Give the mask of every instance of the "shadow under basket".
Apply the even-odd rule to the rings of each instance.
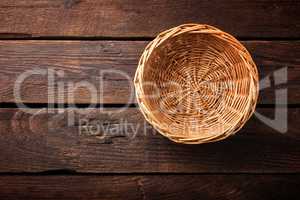
[[[184,24],[161,33],[151,42],[146,47],[141,57],[135,76],[134,82],[137,100],[141,111],[148,122],[160,133],[175,142],[189,144],[197,144],[217,141],[224,139],[240,130],[253,113],[257,102],[258,92],[258,75],[257,68],[249,53],[243,45],[231,35],[211,26],[198,24]]]

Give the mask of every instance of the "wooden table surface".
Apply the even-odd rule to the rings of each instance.
[[[146,199],[223,199],[237,200],[260,199],[298,199],[300,192],[300,16],[300,1],[294,0],[147,0],[0,0],[0,7],[0,199]],[[145,130],[137,129],[111,131],[116,127],[123,127],[126,122],[138,128],[144,126],[146,122],[137,107],[135,99],[128,98],[131,85],[124,77],[104,75],[103,84],[99,84],[99,70],[116,70],[126,73],[132,80],[140,56],[147,43],[153,39],[158,32],[181,24],[190,22],[210,24],[234,35],[247,47],[259,69],[260,78],[266,87],[261,88],[257,109],[258,113],[273,119],[275,112],[284,113],[287,107],[288,131],[283,134],[270,127],[254,116],[238,134],[226,140],[217,143],[198,145],[182,145],[173,143],[160,135],[148,124]],[[31,108],[19,108],[18,101],[14,95],[14,88],[19,76],[31,70],[39,70],[48,73],[34,75],[24,81],[21,88],[21,99]],[[99,123],[107,128],[105,136],[83,134],[78,119],[85,119],[86,123]],[[96,108],[86,109],[91,101],[91,94],[83,87],[78,87],[74,92],[67,87],[69,83],[84,83],[93,84],[97,95],[102,97],[92,101]],[[64,74],[56,74],[55,84],[49,85],[48,79],[49,70],[60,71]],[[275,97],[278,92],[287,90],[287,105],[283,102],[278,102]],[[286,83],[277,83],[275,78],[286,70],[288,79]],[[128,103],[130,107],[120,112],[113,112]],[[74,95],[74,101],[69,102],[68,95]],[[69,123],[68,117],[72,115],[73,123]],[[103,85],[104,93],[99,90]]]

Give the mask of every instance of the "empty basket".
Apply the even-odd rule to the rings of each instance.
[[[258,74],[256,66],[246,48],[237,40],[231,35],[211,26],[198,24],[184,24],[161,33],[146,47],[142,55],[136,72],[134,81],[137,99],[140,109],[148,122],[154,126],[161,134],[178,143],[195,144],[212,142],[224,139],[240,130],[254,112],[257,101],[258,93]]]

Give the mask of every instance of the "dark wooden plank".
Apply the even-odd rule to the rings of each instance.
[[[146,41],[0,41],[0,102],[18,102],[14,97],[13,93],[15,83],[18,77],[26,71],[35,69],[45,73],[49,70],[61,71],[65,72],[63,76],[55,75],[55,82],[52,86],[47,84],[47,76],[43,75],[37,75],[28,77],[23,83],[21,89],[21,93],[23,102],[32,103],[72,103],[66,98],[74,94],[74,102],[79,103],[134,103],[136,99],[130,99],[130,95],[134,91],[129,89],[133,87],[132,80],[137,66],[138,60],[144,48],[148,42]],[[243,42],[252,54],[256,63],[259,68],[260,78],[265,80],[264,83],[270,82],[270,87],[265,87],[260,93],[259,103],[264,104],[275,103],[275,90],[282,88],[288,88],[288,103],[293,104],[300,103],[300,90],[299,92],[300,68],[300,41],[255,41],[251,42]],[[281,83],[274,86],[274,76],[283,74],[280,69],[287,67],[288,79],[288,83]],[[73,91],[72,83],[77,84],[87,82],[96,88],[93,94],[98,96],[95,100],[92,100],[89,90],[84,87],[78,87]],[[124,75],[110,73],[103,70],[115,70],[118,72],[127,74],[130,80],[128,81]],[[57,88],[59,84],[64,84],[65,88],[60,93]],[[103,92],[99,89],[103,86]],[[101,72],[105,74],[100,77]]]
[[[156,1],[156,0],[143,1],[137,0],[124,1],[120,0],[104,0],[100,1],[82,0],[45,0],[41,1],[33,0],[20,1],[16,0],[1,0],[0,5],[0,32],[3,37],[53,36],[108,36],[127,37],[154,36],[159,32],[177,25],[184,23],[204,23],[214,25],[237,36],[244,37],[271,38],[269,37],[290,37],[299,38],[300,34],[300,18],[298,12],[300,5],[299,1],[291,0],[278,1],[274,0],[254,0],[250,1],[246,0],[204,0],[200,1],[194,0],[175,1],[165,0]]]
[[[300,175],[203,175],[152,175],[142,176],[128,175],[124,176],[111,175],[107,176],[0,176],[0,198],[5,200],[26,199],[38,200],[51,199],[61,200],[64,199],[88,199],[92,200],[105,199],[175,199],[181,200],[184,199],[201,199],[205,200],[214,199],[247,200],[251,199],[266,200],[296,199],[299,195],[300,179]]]
[[[102,112],[98,109],[86,109],[74,110],[74,116],[71,109],[58,111],[32,109],[32,114],[25,113],[17,109],[0,109],[0,172],[37,172],[53,170],[70,170],[78,172],[88,172],[105,173],[157,172],[220,173],[300,173],[300,147],[298,118],[300,113],[300,109],[289,109],[289,131],[283,134],[276,131],[254,118],[236,135],[226,140],[215,143],[199,145],[182,145],[174,143],[160,135],[147,125],[141,113],[135,108],[130,108],[124,111],[117,113],[115,109],[106,109]],[[272,116],[273,109],[264,108],[257,111],[266,116]],[[77,113],[81,111],[86,113]]]

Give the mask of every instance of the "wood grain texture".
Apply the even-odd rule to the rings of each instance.
[[[32,103],[116,103],[135,103],[135,98],[130,98],[130,94],[134,95],[132,80],[137,66],[138,60],[142,52],[148,41],[0,41],[0,102],[18,102],[14,97],[14,87],[18,77],[25,72],[31,70],[40,70],[38,75],[30,75],[21,85],[21,97],[23,102]],[[259,104],[269,104],[275,103],[275,96],[279,89],[283,89],[288,88],[288,103],[293,104],[300,103],[300,70],[300,41],[250,41],[242,43],[248,48],[254,59],[258,67],[260,75],[262,89],[260,93]],[[55,70],[55,82],[51,85],[47,84],[48,79],[46,75],[40,75],[47,72],[47,70]],[[275,76],[284,77],[281,69],[287,68],[288,78],[288,83],[273,80]],[[95,88],[92,93],[84,86],[88,83]],[[106,70],[114,70],[118,73],[112,73]],[[96,95],[95,99],[92,99],[91,94]],[[63,72],[63,74],[58,75],[58,71]],[[58,91],[59,87],[64,89]]]
[[[158,175],[136,176],[133,175],[119,176],[108,175],[110,176],[0,176],[0,198],[5,200],[26,199],[38,200],[51,199],[61,200],[62,199],[89,199],[91,200],[106,199],[110,200],[115,199],[168,199],[176,200],[186,199],[221,200],[249,200],[251,199],[264,200],[298,199],[300,183],[299,185],[300,175],[203,175]]]
[[[0,172],[38,172],[56,170],[68,170],[78,172],[113,173],[132,173],[136,172],[145,173],[167,172],[182,173],[289,173],[300,173],[300,152],[299,127],[297,120],[300,110],[297,108],[289,110],[289,129],[287,133],[282,134],[270,128],[254,118],[236,135],[226,140],[215,143],[199,145],[182,145],[173,143],[156,132],[146,124],[140,112],[135,108],[130,108],[125,111],[117,113],[115,109],[106,109],[102,111],[98,109],[79,109],[55,110],[27,110],[33,114],[25,113],[17,109],[0,109]],[[275,110],[264,108],[257,111],[262,114],[271,117]]]
[[[184,23],[204,23],[214,25],[239,37],[254,37],[258,38],[283,37],[299,38],[300,34],[300,18],[298,12],[300,5],[299,1],[289,0],[280,1],[272,0],[267,0],[263,1],[257,0],[225,0],[220,2],[219,0],[183,0],[179,1],[167,0],[151,0],[147,1],[131,0],[125,2],[122,0],[104,0],[100,1],[86,0],[27,0],[23,1],[13,0],[1,0],[0,5],[0,32],[2,37],[59,36],[106,36],[129,37],[153,36],[164,30],[178,25]]]

